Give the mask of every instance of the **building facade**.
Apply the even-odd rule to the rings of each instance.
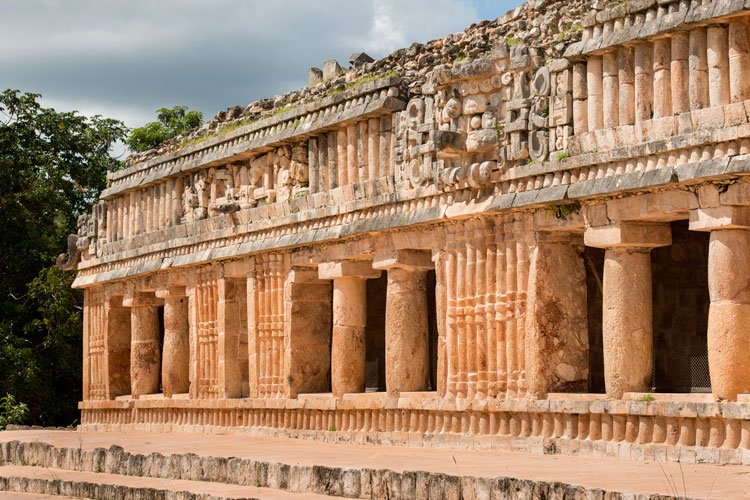
[[[341,441],[526,450],[649,459],[735,463],[750,462],[750,153],[750,15],[742,1],[641,0],[600,8],[597,2],[582,2],[583,20],[561,27],[550,45],[534,44],[533,30],[514,35],[520,17],[536,18],[528,5],[480,28],[486,47],[419,72],[381,73],[358,79],[331,63],[313,77],[327,94],[270,111],[255,119],[231,115],[221,127],[131,160],[124,170],[113,173],[92,214],[82,217],[62,266],[79,270],[74,286],[84,289],[84,399],[80,404],[84,428],[254,432]],[[425,46],[436,50],[451,43],[447,39]]]

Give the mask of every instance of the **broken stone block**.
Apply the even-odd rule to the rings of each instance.
[[[358,52],[351,55],[349,61],[350,65],[356,68],[360,67],[368,63],[374,62],[373,58],[367,54],[363,52]]]
[[[328,81],[336,78],[344,74],[344,70],[343,69],[336,60],[329,60],[324,63],[323,67],[322,76],[324,81]]]
[[[308,78],[308,87],[313,87],[322,82],[323,80],[323,71],[319,68],[313,67],[309,69]]]

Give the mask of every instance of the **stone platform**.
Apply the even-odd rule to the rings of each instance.
[[[47,475],[64,483],[68,479],[74,483],[95,482],[161,490],[205,493],[215,486],[226,493],[218,497],[254,496],[260,498],[312,498],[312,494],[364,498],[574,498],[745,498],[750,486],[750,471],[747,466],[733,465],[685,464],[473,450],[449,450],[331,443],[256,436],[191,434],[187,433],[107,432],[28,430],[0,432],[0,487],[23,483],[22,477],[44,481]],[[173,495],[163,498],[205,498]],[[60,493],[79,495],[80,489]],[[39,493],[48,493],[52,490],[35,489]]]

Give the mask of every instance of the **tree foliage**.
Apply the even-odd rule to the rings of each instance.
[[[203,123],[203,116],[201,112],[194,110],[190,110],[185,106],[176,106],[172,108],[160,108],[157,112],[157,121],[151,122],[142,127],[133,129],[127,139],[127,144],[131,150],[140,152],[155,148],[167,140],[186,133],[199,126]]]
[[[82,293],[70,288],[75,273],[61,271],[53,265],[56,256],[66,250],[66,235],[75,232],[77,216],[88,211],[106,184],[106,172],[121,168],[121,163],[109,154],[112,145],[125,137],[127,129],[121,122],[96,116],[87,118],[72,112],[58,112],[39,104],[40,95],[8,89],[0,93],[0,218],[2,225],[0,240],[0,394],[10,394],[29,407],[28,423],[45,425],[70,425],[77,417],[76,403],[81,397],[81,311]]]

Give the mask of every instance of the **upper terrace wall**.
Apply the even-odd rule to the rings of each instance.
[[[552,51],[524,33],[525,43],[507,34],[475,57],[436,66],[415,80],[397,77],[380,78],[273,115],[134,164],[110,175],[110,184],[90,215],[81,217],[76,245],[80,253],[78,287],[193,263],[479,212],[558,204],[669,184],[747,170],[747,161],[732,156],[750,153],[745,99],[750,97],[750,52],[742,2],[628,2],[583,16],[581,40],[563,47],[565,58],[547,57]]]

